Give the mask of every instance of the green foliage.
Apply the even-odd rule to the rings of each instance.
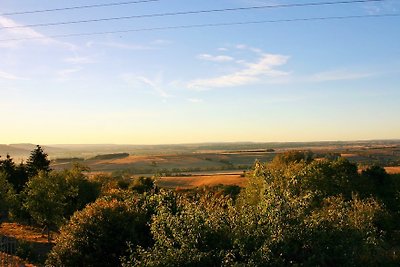
[[[130,256],[123,259],[123,266],[260,266],[354,266],[391,264],[386,255],[384,237],[376,223],[385,211],[382,205],[373,198],[362,199],[356,195],[359,176],[355,165],[343,159],[315,161],[302,159],[296,160],[277,160],[271,164],[266,165],[256,162],[254,171],[246,188],[241,193],[235,205],[230,197],[218,197],[214,195],[198,196],[183,194],[164,193],[157,196],[158,204],[150,225],[154,243],[152,248],[131,248]]]
[[[314,154],[310,151],[288,151],[277,155],[273,160],[272,164],[282,165],[287,165],[293,163],[299,163],[303,161],[307,163],[312,162]]]
[[[139,177],[133,179],[129,186],[130,189],[135,191],[139,193],[142,193],[147,192],[153,190],[155,186],[154,181],[154,179],[147,177]]]
[[[48,172],[51,170],[50,167],[50,160],[48,160],[48,156],[38,144],[37,147],[32,151],[30,156],[26,163],[29,177],[33,177],[37,175],[40,171]]]
[[[66,181],[71,194],[67,194],[65,212],[64,214],[65,218],[69,218],[75,211],[83,209],[86,205],[95,201],[99,197],[101,188],[101,184],[96,181],[89,180],[84,173],[90,170],[86,167],[77,163],[75,163],[72,168],[68,170],[64,170],[60,175],[62,175]]]
[[[7,174],[3,172],[0,172],[0,219],[1,221],[2,217],[7,217],[8,211],[15,201],[15,193],[13,189],[11,184],[7,181]]]
[[[229,198],[215,198],[210,195],[189,199],[184,195],[178,195],[171,193],[162,193],[157,196],[157,212],[153,217],[151,223],[151,232],[155,242],[154,246],[150,249],[140,248],[129,257],[123,260],[123,266],[220,266],[224,261],[228,259],[230,254],[228,250],[232,247],[233,243],[230,235],[232,227],[229,222],[230,219],[228,214],[233,207]]]
[[[64,219],[65,208],[67,204],[66,201],[68,197],[75,196],[77,195],[77,191],[70,187],[64,177],[60,173],[52,172],[46,172],[42,171],[36,176],[30,179],[27,185],[24,193],[26,198],[23,205],[26,210],[38,224],[46,227],[49,232],[50,227],[55,229],[63,223]]]
[[[151,245],[150,229],[147,224],[150,218],[152,211],[149,199],[136,197],[132,199],[123,201],[115,199],[100,199],[89,205],[84,209],[75,213],[68,224],[61,228],[56,244],[50,253],[46,265],[59,267],[66,266],[118,266],[120,257],[124,255],[128,249],[127,242],[134,246],[139,245],[143,247]]]
[[[11,176],[15,170],[15,164],[12,159],[10,155],[8,153],[6,156],[6,159],[2,160],[0,160],[0,171],[1,171]]]
[[[23,188],[28,180],[28,176],[26,168],[22,163],[19,165],[17,167],[8,153],[5,160],[0,160],[0,172],[3,172],[6,176],[7,180],[11,183],[14,189],[17,193],[21,192]]]
[[[225,186],[202,188],[188,192],[154,190],[154,179],[141,177],[130,181],[127,177],[97,176],[89,180],[84,173],[88,170],[79,164],[62,172],[41,172],[27,183],[27,188],[18,196],[23,196],[25,209],[37,223],[51,227],[58,226],[75,211],[69,222],[61,228],[60,235],[47,261],[47,266],[117,266],[122,263],[123,267],[134,266],[383,266],[398,265],[400,261],[394,250],[398,245],[400,198],[400,180],[398,176],[388,175],[381,167],[372,167],[359,174],[356,165],[343,158],[313,160],[310,152],[288,152],[278,157],[268,164],[256,162],[253,171],[248,173],[249,182],[244,189]],[[11,186],[3,176],[3,189]],[[88,205],[101,194],[103,197]]]

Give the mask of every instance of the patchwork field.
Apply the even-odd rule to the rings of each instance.
[[[264,162],[272,160],[275,154],[267,152],[259,153],[247,152],[249,153],[203,153],[181,154],[157,155],[131,155],[121,158],[101,160],[95,159],[89,159],[78,162],[89,167],[91,171],[112,172],[122,172],[126,174],[137,174],[174,173],[180,173],[208,171],[208,172],[226,170],[243,170],[251,168],[256,160]],[[68,162],[53,160],[52,168],[59,170],[72,167],[73,161]]]
[[[256,160],[263,162],[271,161],[278,154],[290,150],[312,151],[317,157],[333,157],[342,156],[357,164],[362,168],[375,164],[388,167],[388,173],[400,173],[397,168],[400,164],[400,140],[376,140],[374,141],[333,142],[283,143],[219,143],[201,144],[141,146],[137,145],[69,145],[45,146],[44,148],[52,160],[52,168],[56,170],[69,169],[75,162],[89,167],[92,172],[105,172],[126,177],[138,175],[149,176],[155,175],[168,176],[179,176],[189,174],[208,174],[225,171],[241,171],[250,169]],[[14,152],[18,155],[23,152],[29,156],[29,150],[35,145],[29,144],[0,145],[0,156],[9,153],[12,157]]]

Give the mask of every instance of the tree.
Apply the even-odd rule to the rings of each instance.
[[[20,164],[15,167],[14,175],[10,181],[13,185],[17,193],[20,193],[24,188],[29,179],[27,169],[27,167],[21,162]]]
[[[28,160],[27,161],[27,169],[29,176],[29,177],[33,177],[39,173],[41,171],[48,172],[51,170],[50,167],[50,160],[48,160],[48,156],[38,144],[35,149],[32,151],[30,156]]]
[[[3,216],[7,216],[8,210],[11,206],[13,204],[13,200],[15,196],[14,190],[7,180],[7,174],[3,172],[0,172],[0,220]]]
[[[89,180],[87,176],[83,173],[89,170],[88,168],[76,162],[70,170],[65,170],[60,174],[65,178],[70,190],[75,194],[68,194],[66,201],[65,218],[69,218],[75,211],[83,209],[87,204],[95,201],[98,197],[100,195],[101,183],[94,181]]]
[[[155,187],[154,183],[154,179],[147,177],[139,177],[134,179],[133,180],[128,187],[133,190],[134,190],[139,193],[143,193],[149,191],[151,191]]]
[[[52,173],[41,171],[38,175],[30,179],[24,191],[26,198],[23,204],[24,207],[36,222],[47,230],[48,239],[50,243],[50,229],[55,229],[63,222],[66,204],[66,200],[68,196],[76,194],[68,185],[64,177],[59,173]]]
[[[232,225],[230,219],[229,212],[232,208],[232,203],[228,197],[213,197],[212,193],[204,196],[197,195],[192,199],[182,195],[162,192],[156,196],[158,204],[156,214],[152,217],[151,224],[151,230],[155,243],[153,247],[147,250],[144,248],[139,248],[128,257],[124,258],[122,264],[125,267],[136,266],[221,266],[224,261],[228,260],[232,246]]]
[[[14,173],[15,169],[15,164],[12,159],[10,155],[8,153],[5,160],[0,160],[0,170],[7,174],[9,176],[10,176]]]
[[[20,193],[25,185],[28,179],[28,175],[25,167],[22,162],[20,165],[18,165],[17,167],[8,153],[5,160],[0,160],[0,171],[4,172],[9,183],[11,183],[14,189],[17,193]]]
[[[62,266],[66,267],[85,266],[120,266],[120,257],[126,254],[128,247],[127,242],[131,243],[134,247],[138,245],[145,247],[151,245],[152,241],[148,224],[152,211],[145,198],[137,198],[130,200],[100,199],[74,214],[68,224],[62,227],[56,243],[49,255],[46,266]]]

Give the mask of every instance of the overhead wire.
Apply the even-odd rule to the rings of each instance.
[[[158,2],[162,0],[135,0],[137,1],[132,1],[118,2],[110,3],[98,4],[88,5],[74,6],[57,8],[49,9],[34,10],[26,11],[21,11],[5,13],[0,14],[0,16],[24,15],[27,14],[43,13],[60,11],[64,11],[82,9],[96,8],[105,7],[118,6],[136,4],[154,2]]]
[[[247,21],[237,22],[215,23],[199,24],[185,25],[169,26],[159,27],[143,28],[123,30],[107,31],[98,32],[78,33],[64,34],[56,35],[52,35],[44,37],[34,37],[20,38],[0,39],[0,42],[15,41],[32,40],[37,39],[60,38],[86,36],[96,35],[117,34],[134,32],[157,31],[165,30],[186,29],[194,28],[217,27],[228,26],[256,24],[277,23],[309,21],[315,21],[338,20],[352,19],[371,18],[396,17],[400,17],[400,13],[394,13],[392,14],[361,15],[343,16],[317,17],[304,18],[286,19],[269,20]]]
[[[288,8],[300,7],[319,6],[334,5],[351,4],[373,2],[382,2],[386,0],[348,0],[346,1],[337,1],[319,2],[299,3],[289,4],[267,5],[258,6],[240,7],[233,8],[213,9],[203,10],[189,11],[185,11],[162,13],[158,13],[138,15],[124,16],[105,18],[72,21],[56,22],[22,25],[0,27],[0,30],[22,28],[43,27],[63,25],[73,24],[77,24],[93,22],[110,21],[130,19],[148,18],[157,17],[200,14],[207,13],[228,12],[235,11],[239,11],[259,9]]]

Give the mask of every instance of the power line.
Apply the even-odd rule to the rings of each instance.
[[[130,19],[134,19],[156,17],[174,16],[181,15],[186,15],[206,13],[227,12],[234,11],[238,11],[260,9],[285,8],[301,7],[314,6],[320,6],[344,4],[350,4],[372,2],[381,2],[386,0],[348,0],[346,1],[322,2],[300,3],[291,4],[269,5],[258,6],[242,7],[233,8],[215,9],[208,10],[186,11],[179,12],[161,13],[148,14],[116,17],[84,20],[75,21],[55,22],[37,24],[23,25],[14,26],[0,27],[0,30],[5,29],[25,28],[32,27],[42,27],[62,25],[86,23],[93,22],[108,21]]]
[[[58,8],[37,10],[25,11],[13,12],[0,14],[0,16],[23,15],[26,14],[42,13],[49,12],[64,11],[80,9],[98,8],[102,7],[106,7],[117,6],[135,4],[153,2],[157,2],[162,0],[138,0],[136,1],[131,1],[121,2],[111,3],[101,4],[87,5],[75,6]]]
[[[218,23],[200,24],[185,25],[171,26],[160,27],[144,28],[124,30],[110,31],[97,32],[81,33],[77,33],[57,35],[53,35],[45,37],[34,37],[22,38],[0,39],[0,42],[31,40],[39,39],[58,38],[75,37],[82,36],[101,35],[110,34],[127,33],[134,32],[155,31],[168,30],[197,28],[214,27],[229,26],[242,25],[259,24],[274,23],[297,22],[306,21],[315,21],[338,20],[352,19],[371,18],[396,17],[400,17],[400,13],[395,13],[391,14],[369,15],[336,16],[326,17],[297,18],[293,19],[266,20],[237,22]]]

